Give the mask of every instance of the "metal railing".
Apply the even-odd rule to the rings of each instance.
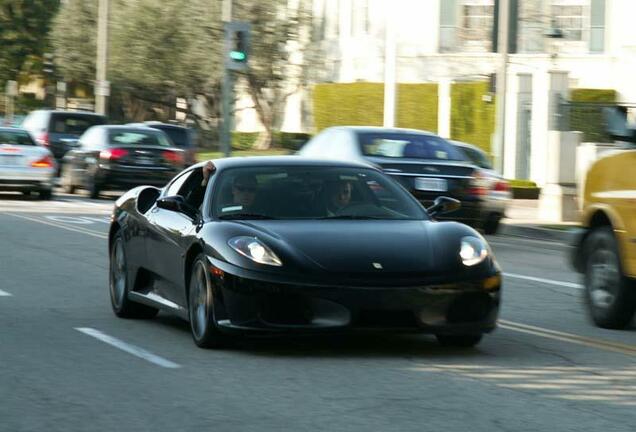
[[[558,101],[557,118],[555,123],[560,131],[579,131],[583,133],[582,142],[610,143],[616,141],[610,132],[609,118],[611,117],[610,111],[623,111],[626,118],[632,120],[636,119],[636,104],[626,103],[588,102],[583,102],[569,101],[562,99]]]

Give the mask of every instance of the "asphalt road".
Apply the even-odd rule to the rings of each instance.
[[[500,327],[473,349],[442,349],[431,336],[361,335],[357,336],[249,339],[223,351],[202,350],[193,345],[187,324],[162,313],[152,321],[119,320],[111,313],[107,290],[106,222],[113,201],[60,195],[52,202],[29,200],[16,195],[0,195],[0,431],[170,431],[174,430],[257,431],[281,430],[298,431],[634,431],[636,423],[636,325],[624,332],[595,329],[584,315],[578,276],[570,269],[565,245],[507,237],[489,238],[506,275]]]

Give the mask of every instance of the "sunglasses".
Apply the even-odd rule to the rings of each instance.
[[[238,185],[234,185],[234,188],[240,192],[247,192],[252,193],[256,192],[257,187],[252,186]]]

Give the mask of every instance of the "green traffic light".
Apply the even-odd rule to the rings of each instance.
[[[246,59],[246,55],[244,52],[236,51],[231,51],[230,53],[230,57],[232,60],[239,61],[243,61]]]

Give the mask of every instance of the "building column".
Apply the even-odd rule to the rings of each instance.
[[[451,95],[451,89],[452,81],[448,78],[439,79],[438,86],[438,135],[447,139],[451,138],[451,110],[452,106]]]

